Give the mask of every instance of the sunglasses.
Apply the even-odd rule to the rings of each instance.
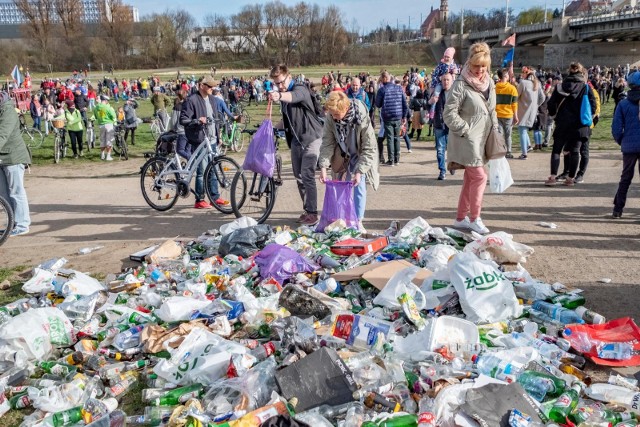
[[[211,89],[213,89],[214,86],[209,85],[205,83],[202,83],[202,84]]]

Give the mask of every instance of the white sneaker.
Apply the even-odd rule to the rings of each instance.
[[[358,231],[363,234],[366,234],[367,232],[367,231],[363,225],[363,223],[364,222],[360,221],[358,223]]]
[[[491,231],[485,226],[480,217],[477,217],[475,221],[471,222],[470,221],[470,226],[469,228],[477,233],[482,235],[487,234]]]
[[[105,160],[105,157],[106,155],[104,151],[101,153],[101,160]]]
[[[113,158],[109,155],[106,157],[106,161],[113,161]]]
[[[453,223],[453,227],[455,228],[466,229],[470,229],[471,227],[470,219],[467,215],[462,221],[455,220]]]

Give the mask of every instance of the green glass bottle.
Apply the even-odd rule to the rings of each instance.
[[[155,406],[166,406],[177,405],[185,402],[189,399],[193,397],[199,397],[203,390],[203,386],[199,384],[193,384],[193,385],[177,388],[168,392],[161,397],[154,399],[150,401],[150,405]]]
[[[565,423],[568,416],[576,407],[578,403],[579,397],[584,387],[584,384],[580,382],[575,382],[570,388],[560,395],[560,396],[553,404],[549,413],[549,418],[560,423]]]
[[[569,294],[563,294],[557,295],[549,299],[553,304],[559,303],[565,308],[570,309],[574,309],[585,304],[586,300],[581,294],[567,293]]]
[[[82,420],[82,405],[71,409],[55,413],[52,418],[53,423],[54,427],[61,427],[73,425],[77,423]]]
[[[517,382],[524,386],[528,384],[533,384],[537,383],[547,385],[545,386],[547,396],[556,397],[560,395],[565,389],[567,385],[565,381],[553,375],[534,371],[524,371],[518,378]]]
[[[128,330],[130,326],[126,324],[118,324],[106,329],[99,331],[97,334],[98,341],[103,341],[106,339],[114,336],[121,332]]]
[[[71,373],[77,371],[77,367],[54,361],[43,361],[37,365],[46,372],[55,375],[62,377],[65,377]]]
[[[385,419],[381,421],[368,421],[362,424],[361,427],[417,427],[417,415],[413,414],[407,414],[405,415],[397,416]]]

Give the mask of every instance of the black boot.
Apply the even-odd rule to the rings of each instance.
[[[380,164],[386,163],[385,162],[383,153],[384,147],[383,148],[384,137],[378,137],[377,140],[378,149],[379,153],[379,160]]]
[[[410,139],[414,137],[414,129],[412,128],[408,136],[409,136]]]
[[[428,135],[427,135],[428,137],[432,136],[432,125],[430,122],[428,130]]]
[[[422,131],[421,129],[417,129],[417,136],[416,141],[419,141],[421,136],[421,131]]]

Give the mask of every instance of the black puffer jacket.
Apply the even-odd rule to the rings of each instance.
[[[588,96],[592,117],[595,113],[596,109],[596,101],[592,90],[588,88],[584,76],[580,73],[570,74],[562,83],[557,85],[552,95],[547,104],[548,112],[551,116],[555,116],[555,123],[554,138],[566,138],[575,139],[588,137],[590,133],[590,127],[583,125],[580,120],[580,111],[585,90],[589,89]]]

